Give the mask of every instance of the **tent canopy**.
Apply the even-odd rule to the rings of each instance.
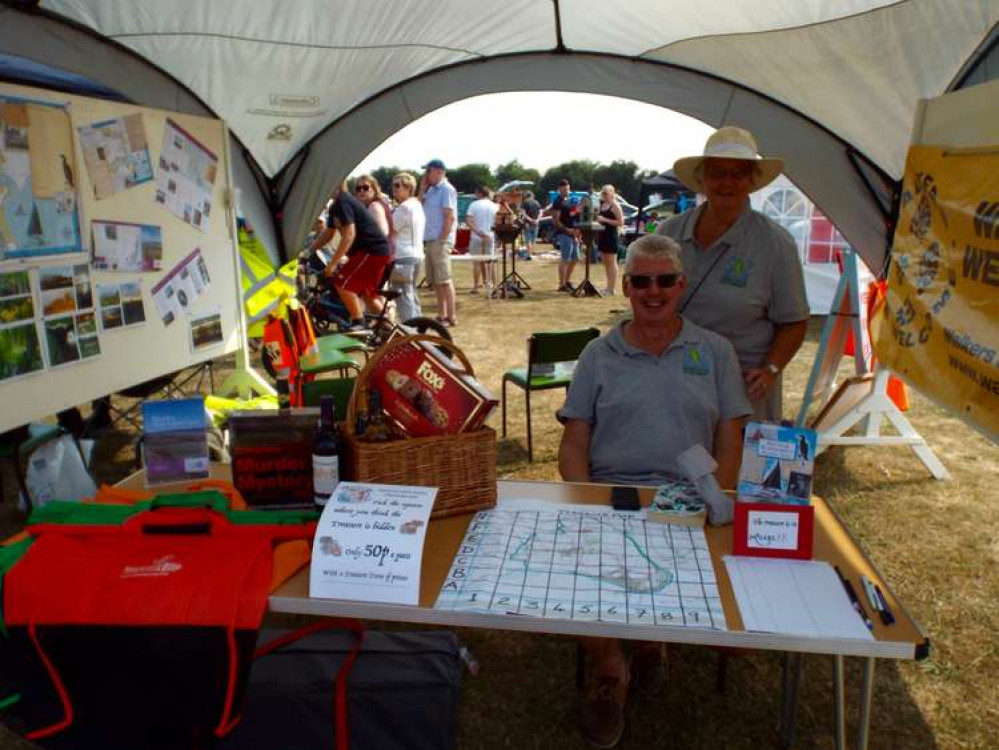
[[[225,119],[245,153],[244,191],[256,191],[276,234],[296,248],[331,187],[382,141],[423,114],[469,96],[503,91],[560,90],[618,95],[674,109],[713,125],[737,124],[754,130],[763,152],[784,156],[789,176],[807,192],[876,270],[885,257],[894,184],[901,174],[917,100],[949,91],[988,50],[999,18],[996,0],[753,0],[703,0],[693,3],[635,0],[507,0],[502,7],[463,0],[298,1],[176,0],[40,0],[37,10],[22,1],[0,9],[0,49],[87,76],[142,104],[213,113]]]

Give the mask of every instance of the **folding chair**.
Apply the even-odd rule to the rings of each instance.
[[[502,377],[502,402],[503,438],[507,433],[507,406],[506,387],[509,382],[525,391],[527,423],[527,434],[529,461],[533,461],[531,410],[531,392],[559,388],[568,389],[573,375],[565,369],[560,369],[558,364],[575,362],[588,342],[599,336],[599,329],[592,328],[557,332],[535,332],[528,341],[529,351],[529,360],[527,368],[514,368],[507,371]],[[550,364],[550,368],[538,367]],[[545,374],[539,373],[543,369]]]

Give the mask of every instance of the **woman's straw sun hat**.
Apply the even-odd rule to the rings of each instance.
[[[759,171],[755,177],[752,190],[758,190],[771,182],[782,172],[784,164],[782,159],[774,157],[760,157],[755,139],[749,130],[733,126],[725,126],[717,130],[708,138],[702,155],[681,158],[674,163],[673,169],[678,179],[691,189],[699,193],[704,193],[700,168],[706,158],[734,159],[754,162]]]

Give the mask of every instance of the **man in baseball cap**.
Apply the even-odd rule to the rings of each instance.
[[[425,171],[421,181],[421,197],[426,218],[425,231],[425,273],[428,283],[433,287],[438,303],[437,320],[449,326],[456,325],[456,301],[452,278],[450,254],[456,240],[457,220],[457,191],[446,178],[444,161],[435,157],[422,166]]]

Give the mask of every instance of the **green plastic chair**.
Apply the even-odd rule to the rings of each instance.
[[[312,376],[336,370],[346,374],[347,370],[352,370],[356,373],[360,371],[360,365],[342,349],[336,337],[329,336],[317,338],[317,348],[315,352],[302,356],[299,360],[299,368],[303,374]]]
[[[503,438],[507,436],[507,400],[506,391],[508,382],[524,390],[525,396],[527,423],[527,436],[529,461],[533,462],[532,425],[531,420],[531,392],[559,388],[568,389],[572,379],[571,372],[559,371],[557,364],[575,362],[587,343],[601,335],[596,327],[591,328],[557,332],[535,332],[529,339],[529,361],[527,367],[509,369],[502,377],[502,400]],[[539,366],[551,365],[555,368],[553,374],[538,374]]]

